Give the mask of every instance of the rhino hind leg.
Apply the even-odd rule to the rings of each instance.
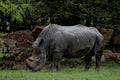
[[[92,64],[92,58],[94,55],[94,51],[93,50],[89,52],[85,57],[85,71],[88,71]]]
[[[99,69],[101,65],[101,61],[103,50],[103,48],[102,48],[98,51],[97,51],[95,55],[96,59],[96,71],[99,71]]]

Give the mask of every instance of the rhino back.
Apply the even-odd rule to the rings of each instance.
[[[57,31],[53,34],[51,38],[52,38],[50,47],[51,47],[52,50],[55,50],[57,47],[57,50],[61,50],[64,54],[64,55],[78,56],[82,56],[87,54],[93,47],[95,43],[96,37],[96,33],[95,35],[93,31],[92,33],[89,29],[90,28],[82,27],[83,28],[79,27],[59,27],[58,30],[59,31]],[[73,54],[74,52],[74,55]]]

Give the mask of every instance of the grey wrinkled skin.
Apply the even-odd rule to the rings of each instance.
[[[87,27],[82,25],[68,26],[62,26],[54,24],[50,24],[44,28],[42,32],[41,32],[36,40],[33,44],[32,46],[33,48],[33,53],[31,57],[26,60],[27,64],[33,71],[37,71],[41,70],[44,65],[45,65],[46,59],[51,61],[51,64],[50,69],[54,69],[52,68],[55,67],[57,71],[60,71],[60,63],[61,57],[72,58],[77,58],[83,56],[85,56],[85,71],[86,71],[90,68],[91,64],[91,59],[95,54],[96,60],[96,70],[99,70],[99,68],[101,64],[101,58],[104,46],[103,36],[99,33],[97,29],[93,27]]]

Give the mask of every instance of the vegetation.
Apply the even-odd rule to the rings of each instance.
[[[99,24],[105,24],[105,26],[105,27],[120,30],[120,10],[119,3],[120,5],[120,0],[94,0],[0,0],[0,33],[0,37],[7,35],[2,33],[1,32],[6,32],[18,30],[23,29],[31,29],[36,25],[46,25],[50,23],[54,23],[62,25],[69,25],[82,24],[88,26],[93,26]],[[87,72],[83,72],[83,67],[84,69],[83,63],[75,62],[73,63],[81,65],[74,68],[66,67],[62,67],[62,71],[60,72],[50,72],[45,69],[40,72],[32,72],[29,70],[7,70],[9,71],[4,70],[0,70],[0,80],[79,80],[120,80],[120,62],[108,61],[104,63],[103,64],[100,71],[96,72],[93,67]],[[15,61],[19,61],[21,60],[19,56],[15,57],[14,57],[10,54],[6,52],[7,53],[1,54],[0,52],[0,60],[4,59],[4,58],[8,60],[15,59]],[[7,49],[5,46],[4,50],[6,51]],[[26,49],[26,51],[31,51],[28,49]],[[24,58],[26,57],[23,54]],[[108,24],[110,25],[106,25],[106,24]]]
[[[16,46],[19,48],[16,48],[16,47],[12,49],[12,48],[4,46],[3,51],[5,52],[0,53],[0,59],[2,63],[2,60],[6,60],[11,61],[9,60],[18,61],[19,62],[24,60],[25,59],[30,55],[31,49],[31,48],[20,47]],[[15,49],[17,51],[22,51],[20,52],[24,51],[24,54],[20,53],[22,54],[20,55],[21,54],[16,52],[16,54],[14,54]],[[9,50],[8,51],[8,49],[9,49]]]
[[[1,37],[5,36],[7,34],[3,33],[0,33],[0,40],[1,42]]]
[[[98,0],[79,0],[81,1],[73,0],[38,0],[1,0],[0,3],[0,30],[2,31],[19,29],[30,29],[34,27],[32,26],[39,25],[46,25],[50,23],[55,23],[63,25],[68,25],[83,24],[89,26],[97,24],[107,24],[114,25],[120,25],[120,18],[119,13],[120,15],[120,6],[119,8],[120,1],[118,0],[113,1],[109,0],[102,0],[104,1]],[[119,28],[120,30],[120,26],[119,26]]]
[[[39,72],[34,72],[27,70],[16,70],[4,71],[6,70],[0,71],[0,80],[119,80],[120,78],[119,74],[120,72],[120,66],[119,68],[120,64],[117,62],[109,61],[104,63],[103,63],[100,71],[98,72],[94,70],[94,67],[90,68],[91,69],[87,72],[84,72],[83,69],[84,68],[83,63],[79,66],[75,68],[66,67],[62,67],[62,71],[60,72],[50,72],[45,69]]]

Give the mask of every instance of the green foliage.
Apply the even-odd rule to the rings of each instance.
[[[11,57],[10,53],[0,53],[0,60],[7,59],[9,59]]]
[[[12,1],[8,0],[4,2],[2,1],[0,1],[0,10],[1,14],[0,15],[3,15],[1,16],[0,17],[1,21],[0,21],[2,24],[1,29],[5,28],[8,32],[10,30],[10,26],[11,27],[15,25],[17,26],[17,24],[21,25],[25,23],[27,21],[25,20],[27,11],[26,12],[27,8],[28,10],[29,4],[25,3],[21,3],[19,0],[17,3],[13,3]]]
[[[8,34],[6,33],[0,33],[0,40],[1,42],[1,37],[5,36],[6,35]]]
[[[3,16],[10,17],[11,17],[11,21],[13,22],[20,23],[18,24],[23,23],[24,19],[23,21],[25,14],[25,12],[24,11],[28,8],[29,4],[18,4],[20,3],[17,4],[13,3],[9,0],[8,0],[5,2],[0,1],[0,11],[5,15]],[[9,22],[7,22],[7,25],[9,25]]]
[[[106,28],[116,30],[120,30],[120,25],[102,25]]]
[[[15,56],[15,61],[20,62],[21,60],[21,58],[17,56],[16,58]]]
[[[97,1],[91,0],[86,0],[88,1],[83,0],[79,1],[75,0],[56,0],[58,1],[52,0],[53,1],[43,0],[45,1],[40,1],[43,3],[47,5],[49,10],[47,11],[49,12],[48,16],[50,17],[50,21],[51,23],[55,23],[63,25],[68,25],[83,24],[89,26],[90,26],[97,23],[102,24],[112,24],[114,23],[110,20],[113,20],[115,14],[118,19],[117,19],[113,21],[117,21],[113,24],[120,24],[118,23],[119,21],[119,10],[120,12],[119,7],[120,1],[116,1],[115,3],[115,1],[103,0],[104,1],[96,0]],[[112,8],[113,10],[110,9]]]
[[[28,28],[31,28],[32,26],[39,25],[47,25],[50,23],[55,23],[63,25],[70,25],[81,24],[89,26],[91,26],[97,23],[98,24],[105,24],[120,25],[120,15],[119,17],[120,11],[120,6],[119,8],[120,1],[118,0],[113,1],[107,0],[102,0],[104,1],[98,0],[79,0],[81,1],[75,0],[39,0],[41,1],[35,0],[16,0],[18,1],[12,0],[7,0],[5,1],[0,1],[0,15],[3,15],[3,17],[0,17],[0,22],[1,22],[6,25],[8,25],[4,27],[8,30],[13,28],[14,27],[10,27],[13,25],[17,27],[20,26],[24,26]],[[0,26],[1,29],[2,27],[2,30],[4,26]]]
[[[10,58],[12,56],[8,53],[5,53],[3,56],[3,57]]]
[[[0,55],[0,60],[3,58],[3,54],[1,52]]]

